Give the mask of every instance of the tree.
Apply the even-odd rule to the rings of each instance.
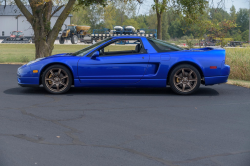
[[[77,25],[87,25],[91,27],[89,31],[90,32],[94,29],[98,29],[102,27],[103,26],[103,22],[99,20],[103,20],[103,7],[99,5],[91,5],[89,6],[75,10],[72,13],[73,17],[71,17],[71,23]]]
[[[157,17],[154,11],[152,10],[154,9],[150,9],[149,14],[146,18],[147,26],[148,29],[156,29],[157,25],[156,18],[157,20]]]
[[[249,39],[249,30],[246,30],[246,31],[242,33],[242,40],[244,41],[248,41]]]
[[[147,16],[145,15],[140,15],[135,18],[135,19],[138,24],[140,30],[141,29],[147,29],[147,25],[146,22],[147,24],[146,19]]]
[[[172,7],[174,8],[174,12],[182,13],[186,20],[189,23],[194,21],[200,13],[202,13],[207,3],[207,1],[205,0],[154,0],[154,5],[152,6],[156,13],[157,17],[157,35],[159,39],[162,39],[162,17],[163,13],[167,10],[168,7]]]
[[[234,5],[232,5],[232,7],[230,9],[230,16],[232,21],[235,21],[236,19],[236,10]]]
[[[180,21],[178,18],[174,21],[172,21],[169,27],[168,32],[170,34],[171,38],[179,38],[183,36],[184,34],[183,35],[183,30],[181,28],[182,26]]]
[[[248,30],[249,26],[249,10],[247,9],[240,9],[237,13],[237,15],[236,22],[239,27],[240,31],[243,32],[247,30]]]
[[[199,39],[199,44],[200,46],[200,42],[208,30],[211,25],[211,21],[210,20],[202,19],[201,20],[192,26],[191,25],[191,30],[193,31],[195,36]]]
[[[14,1],[27,20],[31,25],[34,31],[35,39],[36,54],[36,58],[45,57],[50,56],[54,47],[54,41],[55,41],[62,26],[64,22],[72,10],[75,3],[78,6],[88,6],[94,3],[99,4],[105,5],[105,0],[70,0],[66,1],[59,6],[54,10],[52,10],[53,6],[54,6],[55,2],[51,0],[30,0],[28,1],[32,12],[29,12],[24,4],[21,0],[14,0]],[[62,12],[58,18],[52,29],[51,27],[51,17],[57,12],[62,9],[63,8]]]
[[[19,0],[14,0],[15,3],[31,25],[34,31],[35,39],[36,54],[36,58],[45,57],[50,56],[54,47],[54,43],[63,24],[66,19],[72,10],[73,8],[77,8],[89,6],[93,4],[99,4],[105,6],[108,0],[60,0],[62,1],[54,0],[27,0],[29,1]],[[55,24],[51,29],[51,18],[55,13],[59,11],[59,10],[63,10],[62,11]],[[24,2],[27,2],[33,12],[29,12],[29,11],[24,4]],[[60,2],[60,5],[54,10],[52,10],[56,3],[56,2]],[[141,3],[140,0],[137,1]],[[8,0],[4,0],[5,2]]]
[[[104,24],[105,28],[112,29],[113,29],[113,26],[116,25],[116,21],[115,16],[116,18],[116,9],[113,3],[110,3],[109,5],[104,8],[104,13],[103,11],[104,19]]]
[[[208,36],[214,38],[212,39],[219,38],[220,38],[220,43],[221,47],[224,47],[225,43],[224,45],[224,39],[227,34],[227,32],[231,29],[236,27],[236,26],[235,22],[234,22],[230,20],[225,20],[218,23],[219,22],[213,22],[210,27],[208,31],[209,31],[209,32]]]
[[[124,21],[123,26],[132,26],[136,29],[140,28],[139,27],[137,22],[133,19],[128,19]]]
[[[226,19],[227,20],[231,19],[230,18],[230,15],[226,12],[228,11],[226,11],[221,8],[211,8],[210,11],[210,19],[214,22],[220,22]]]
[[[126,19],[130,19],[131,18],[135,15],[136,5],[134,2],[134,1],[131,0],[129,4],[128,2],[130,1],[126,0],[113,0],[113,4],[115,8],[115,19],[116,25],[123,25],[123,24]],[[137,0],[137,1],[142,2],[142,1]]]

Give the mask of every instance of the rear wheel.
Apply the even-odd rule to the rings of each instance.
[[[75,35],[74,34],[71,38],[71,43],[73,44],[77,44],[78,42],[78,37]]]
[[[53,65],[46,69],[44,73],[43,72],[42,81],[43,85],[46,90],[51,93],[59,94],[67,92],[71,87],[72,83],[72,76],[69,70],[65,67],[61,65]]]
[[[200,86],[201,78],[199,71],[194,67],[192,65],[184,64],[185,65],[180,65],[173,69],[173,70],[170,75],[169,80],[170,86],[173,91],[178,94],[186,95],[191,94],[198,90],[199,86]]]

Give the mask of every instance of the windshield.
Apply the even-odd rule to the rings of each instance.
[[[18,32],[14,31],[13,30],[12,35],[17,35],[17,33]]]
[[[68,26],[68,30],[69,29],[72,31],[74,31],[75,27],[73,26]]]
[[[183,48],[182,48],[176,45],[157,39],[153,38],[147,38],[150,43],[158,52],[162,52],[175,51],[180,51],[185,49]]]
[[[17,35],[23,35],[23,33],[22,32],[18,32]]]
[[[112,39],[113,38],[108,38],[106,39],[105,39],[89,46],[85,48],[83,48],[83,49],[71,54],[71,55],[78,56],[83,56],[87,53],[95,49],[102,44]]]

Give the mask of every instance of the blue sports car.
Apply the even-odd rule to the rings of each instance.
[[[40,58],[30,62],[18,68],[17,75],[18,84],[23,87],[32,86],[38,86],[42,85],[48,92],[58,94],[67,92],[72,86],[77,87],[165,87],[169,85],[175,93],[185,95],[193,93],[199,88],[200,84],[209,85],[218,84],[227,82],[231,67],[225,64],[226,53],[224,49],[206,48],[187,50],[172,44],[153,38],[133,36],[117,36],[108,38],[80,50],[74,53],[67,53],[59,54],[44,58]]]

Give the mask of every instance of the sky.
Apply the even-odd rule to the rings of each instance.
[[[250,0],[224,0],[225,2],[225,10],[228,12],[230,12],[230,8],[233,4],[235,7],[237,12],[240,8],[249,8],[249,2]],[[143,4],[139,6],[138,4],[137,9],[137,13],[140,14],[148,14],[151,7],[152,7],[153,1],[154,0],[144,0],[144,3]],[[217,5],[217,3],[221,0],[213,0],[213,5],[215,8]],[[210,3],[212,0],[209,0]]]

